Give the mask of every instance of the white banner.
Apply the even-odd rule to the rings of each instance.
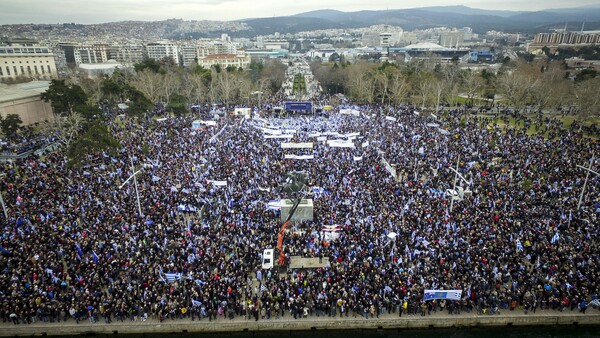
[[[361,112],[355,109],[340,109],[340,114],[347,115],[359,116]]]
[[[317,136],[317,141],[321,142],[322,141],[327,141],[327,136],[319,136],[318,138]]]
[[[312,142],[300,143],[289,143],[283,142],[285,143],[281,143],[281,148],[284,149],[311,149],[313,148],[313,144]]]
[[[310,159],[314,159],[314,155],[299,155],[285,154],[284,157],[286,159],[307,160]]]
[[[211,183],[216,186],[227,186],[227,181],[208,180],[208,183]]]
[[[269,129],[265,128],[261,128],[262,130],[265,134],[276,135],[281,135],[282,133],[282,131],[281,130]]]
[[[340,139],[336,140],[328,140],[327,143],[330,147],[352,148],[356,147],[352,141],[342,140],[338,140]]]
[[[385,119],[389,121],[395,121],[398,120],[394,117],[390,116],[386,116]]]
[[[295,136],[289,134],[271,135],[266,135],[265,133],[264,138],[267,139],[291,139]]]
[[[362,160],[362,156],[354,156],[353,159],[355,161],[360,161]]]
[[[364,148],[368,146],[369,146],[369,141],[365,141],[367,142],[363,142],[361,146]]]

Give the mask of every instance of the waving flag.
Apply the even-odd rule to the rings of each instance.
[[[75,247],[79,256],[83,256],[83,254],[82,250],[78,244],[79,243],[75,243]]]
[[[516,250],[519,251],[523,251],[524,249],[524,248],[519,239],[517,239],[516,242]]]
[[[181,273],[165,273],[165,276],[168,282],[171,283],[175,281],[177,278],[177,280],[181,280]]]

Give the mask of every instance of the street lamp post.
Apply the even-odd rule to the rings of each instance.
[[[136,194],[138,211],[141,218],[143,215],[141,209],[141,205],[140,203],[138,187],[136,175],[140,172],[141,172],[141,168],[140,170],[136,172],[135,169],[132,156],[131,158],[130,156],[131,165],[132,175],[128,177],[126,181],[118,188],[121,189],[130,179],[134,178],[134,185]]]
[[[2,207],[5,218],[5,219],[8,223],[8,218],[7,211],[3,198],[2,192],[0,190],[0,203]],[[0,176],[4,176],[5,175],[4,173]]]
[[[8,218],[7,211],[3,198],[1,190],[0,192],[0,203],[2,207],[5,218],[5,219],[8,223]]]
[[[578,202],[577,209],[579,210],[581,206],[583,199],[583,197],[585,193],[586,187],[590,172],[600,176],[600,173],[597,172],[591,169],[594,161],[594,157],[593,155],[587,168],[580,165],[576,166],[587,171],[585,181],[584,179],[584,183]]]
[[[458,177],[458,171],[460,160],[460,156],[459,154],[457,161],[456,170],[454,170],[455,174],[453,186],[453,195],[455,191],[456,193],[456,185]],[[450,212],[452,212],[453,208],[454,196],[451,197]]]

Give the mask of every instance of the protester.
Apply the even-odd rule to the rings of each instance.
[[[576,165],[587,165],[599,146],[574,131],[561,131],[549,120],[547,129],[557,137],[529,136],[517,129],[500,130],[487,119],[464,119],[466,112],[452,111],[438,120],[417,115],[412,107],[354,106],[362,114],[258,119],[223,117],[216,125],[192,131],[190,118],[172,118],[165,121],[110,121],[111,130],[123,146],[117,156],[99,152],[90,156],[82,168],[68,168],[63,151],[2,164],[1,187],[9,218],[3,222],[1,243],[0,314],[4,322],[18,323],[76,321],[103,322],[188,319],[197,320],[268,320],[317,316],[374,318],[385,312],[412,315],[447,309],[449,314],[478,309],[508,308],[513,301],[522,309],[567,309],[561,300],[584,313],[588,303],[598,297],[598,222],[600,177],[589,175],[581,209],[576,208],[586,173]],[[262,249],[275,247],[281,223],[280,212],[267,207],[268,202],[286,197],[280,188],[289,171],[305,171],[314,205],[314,220],[295,223],[283,239],[285,256],[321,257],[325,268],[290,271],[287,278],[273,270],[261,270]],[[423,301],[424,290],[461,290],[461,300]],[[451,168],[461,173],[456,184],[468,191],[461,200],[451,203],[447,193],[457,179]],[[281,149],[280,142],[313,142],[313,149]],[[266,125],[292,138],[267,138]],[[331,226],[336,236],[328,237],[322,226]],[[326,136],[328,140],[343,140],[332,144],[316,139]],[[304,159],[283,159],[287,153]],[[137,206],[136,183],[142,212]],[[131,180],[132,170],[141,171]]]

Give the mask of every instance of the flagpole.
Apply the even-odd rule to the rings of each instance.
[[[594,156],[591,157],[590,163],[588,168],[578,165],[576,166],[583,169],[587,171],[586,176],[584,183],[579,199],[577,209],[580,210],[580,209],[585,191],[590,172],[592,172],[598,175],[600,175],[600,174],[592,170],[592,165],[594,161]]]
[[[459,154],[457,161],[456,169],[455,174],[454,182],[453,187],[453,191],[451,195],[451,201],[450,208],[450,212],[454,211],[453,210],[454,195],[455,193],[458,195],[456,191],[456,185],[458,177],[458,172],[460,160],[460,156]]]
[[[143,217],[142,213],[139,195],[137,179],[134,165],[132,156],[131,158],[130,156],[132,170],[134,181],[135,190],[136,192],[137,204],[139,215],[139,217]]]

